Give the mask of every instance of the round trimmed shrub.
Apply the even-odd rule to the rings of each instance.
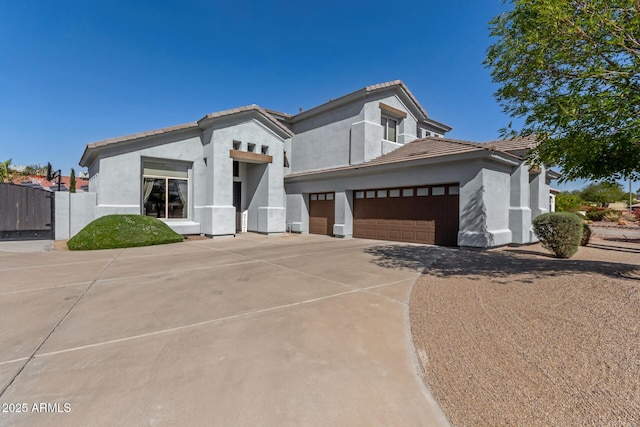
[[[590,240],[590,239],[592,232],[591,228],[590,227],[588,223],[582,222],[582,236],[580,246],[587,246]]]
[[[532,221],[534,231],[543,246],[551,251],[559,258],[568,258],[575,254],[577,251],[582,239],[583,229],[582,221],[576,215],[566,212],[550,212],[538,216]]]
[[[67,242],[69,250],[91,250],[134,247],[155,245],[180,242],[184,240],[183,236],[175,232],[167,225],[161,221],[152,217],[137,215],[107,215],[92,221]]]

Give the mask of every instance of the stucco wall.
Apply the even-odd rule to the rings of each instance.
[[[399,167],[385,169],[378,167],[328,176],[317,175],[312,179],[294,178],[286,182],[288,205],[288,222],[297,224],[300,228],[299,232],[308,232],[308,211],[303,202],[306,195],[315,192],[336,191],[336,217],[334,231],[337,235],[348,236],[352,234],[353,211],[351,207],[353,190],[455,183],[460,184],[460,226],[458,236],[459,246],[482,247],[490,247],[511,243],[511,231],[509,227],[509,213],[510,201],[509,194],[512,166],[487,159],[469,159],[454,162],[426,164],[406,163]]]
[[[287,173],[305,172],[363,163],[387,153],[416,138],[417,119],[393,90],[374,93],[356,99],[345,105],[300,120],[293,125],[293,129],[296,134],[286,146],[291,166]],[[383,140],[383,129],[381,125],[381,102],[406,113],[407,117],[398,119],[397,142]]]
[[[81,193],[55,192],[55,240],[65,240],[72,237],[88,224],[96,218],[96,193],[86,192]]]
[[[271,164],[265,166],[267,172],[259,190],[249,193],[246,188],[247,184],[243,184],[243,201],[250,209],[249,219],[255,226],[252,230],[268,233],[285,232],[285,199],[283,179],[283,139],[258,120],[245,118],[220,120],[203,130],[192,130],[156,136],[129,143],[120,143],[103,149],[90,169],[97,194],[96,217],[114,213],[141,214],[142,164],[144,160],[155,160],[183,163],[188,166],[189,188],[188,218],[165,220],[174,230],[186,234],[201,233],[215,236],[236,234],[236,213],[233,204],[233,160],[229,155],[235,141],[242,141],[241,150],[246,151],[249,143],[256,145],[255,153],[261,154],[263,145],[273,160]],[[249,181],[250,169],[259,165],[242,165]],[[264,227],[258,226],[258,217],[263,216]]]

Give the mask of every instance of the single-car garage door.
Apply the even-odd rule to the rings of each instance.
[[[335,214],[335,207],[334,192],[329,192],[327,193],[314,193],[310,194],[309,221],[309,232],[312,234],[333,235],[333,229]]]
[[[354,219],[353,237],[450,246],[456,246],[459,226],[459,184],[446,184],[423,186],[354,191]]]

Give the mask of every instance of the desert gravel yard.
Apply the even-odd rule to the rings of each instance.
[[[640,426],[640,244],[612,240],[593,239],[589,247],[584,247],[570,260],[553,259],[540,245],[479,252],[451,250],[449,254],[438,258],[415,283],[410,300],[410,320],[415,347],[424,376],[434,396],[453,426]]]

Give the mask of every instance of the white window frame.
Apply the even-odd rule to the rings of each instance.
[[[187,176],[186,178],[159,174],[144,174],[144,167],[145,161],[143,161],[143,170],[141,182],[141,215],[146,216],[144,196],[144,186],[145,178],[156,179],[165,179],[165,195],[164,218],[157,218],[161,220],[174,220],[181,221],[189,220],[191,211],[189,206],[192,195],[191,194],[189,167],[186,167]],[[167,203],[169,196],[169,179],[176,180],[186,181],[187,185],[187,203],[183,206],[183,210],[186,210],[186,215],[181,218],[169,218],[169,203]],[[161,164],[163,163],[168,165],[175,164],[175,163],[169,161],[155,160],[145,160],[151,163]]]
[[[381,125],[383,128],[383,139],[389,141],[397,143],[398,137],[399,128],[400,120],[387,114],[381,113]],[[391,120],[395,122],[395,138],[390,140],[389,136],[389,121]]]

